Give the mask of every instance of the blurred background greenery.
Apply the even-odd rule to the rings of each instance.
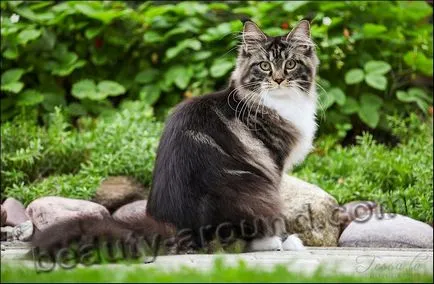
[[[313,36],[321,63],[317,83],[320,97],[318,148],[295,174],[328,190],[342,202],[358,199],[374,199],[399,205],[395,211],[432,222],[432,78],[433,72],[432,5],[425,1],[229,1],[223,2],[111,1],[1,1],[1,78],[2,166],[1,177],[2,197],[14,196],[27,203],[39,196],[50,194],[88,198],[103,177],[116,174],[131,175],[148,185],[151,179],[155,150],[164,120],[174,105],[185,99],[224,88],[235,62],[242,17],[250,17],[270,35],[285,35],[302,17],[311,19]]]
[[[187,1],[182,3],[158,1],[141,3],[137,1],[44,1],[38,2],[2,1],[2,38],[1,121],[9,120],[23,108],[36,108],[42,117],[56,106],[64,106],[72,119],[85,115],[96,115],[114,112],[118,105],[133,100],[141,100],[154,107],[157,115],[164,115],[168,109],[186,97],[198,96],[224,87],[234,66],[239,33],[242,27],[239,19],[246,16],[252,18],[270,35],[284,35],[299,20],[305,17],[312,19],[312,35],[317,45],[320,61],[318,86],[321,96],[321,132],[335,131],[344,137],[351,128],[359,134],[361,129],[387,128],[384,118],[386,114],[415,111],[428,116],[432,102],[432,7],[424,1],[373,2],[355,1],[297,1],[287,2],[237,1],[205,3]]]

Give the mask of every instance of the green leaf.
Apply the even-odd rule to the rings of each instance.
[[[379,97],[375,95],[367,93],[363,93],[365,94],[362,94],[360,100],[361,106],[366,106],[370,109],[373,109],[378,110],[383,104],[383,100]]]
[[[84,60],[79,60],[75,62],[70,64],[61,64],[63,65],[56,64],[55,63],[54,68],[51,73],[51,74],[61,76],[66,76],[70,74],[76,69],[83,67],[87,62]]]
[[[405,102],[416,102],[420,101],[427,102],[432,102],[432,97],[431,97],[423,90],[419,88],[411,88],[406,92],[401,90],[396,92],[396,96],[400,101]]]
[[[157,85],[148,85],[141,88],[139,95],[141,100],[146,102],[150,105],[152,105],[159,99],[161,92]]]
[[[359,69],[350,69],[345,75],[345,80],[346,84],[350,85],[359,83],[363,80],[364,76],[364,74],[363,70]]]
[[[368,85],[376,89],[381,90],[385,90],[387,86],[387,79],[384,75],[370,73],[366,75],[365,80]]]
[[[116,18],[120,16],[125,13],[123,11],[115,10],[103,10],[102,5],[101,6],[99,2],[97,5],[101,7],[95,7],[95,8],[91,6],[92,2],[81,4],[76,4],[75,7],[76,10],[91,18],[98,20],[106,24],[108,24]],[[127,11],[129,10],[124,10]]]
[[[1,90],[4,91],[15,93],[19,93],[23,88],[24,87],[24,83],[20,82],[11,82],[11,83],[3,85],[1,85]]]
[[[99,92],[112,96],[117,96],[122,94],[126,91],[124,87],[120,84],[114,81],[110,81],[106,80],[107,81],[102,81],[98,84],[97,88]]]
[[[151,82],[155,80],[155,79],[159,73],[158,70],[154,69],[148,69],[150,68],[146,69],[137,74],[134,80],[135,81],[142,84],[146,84]]]
[[[418,99],[415,97],[409,96],[407,92],[403,91],[397,91],[396,93],[396,97],[399,98],[397,99],[403,102],[414,102]]]
[[[20,106],[29,106],[36,105],[40,103],[44,100],[44,96],[37,91],[36,90],[28,89],[30,90],[26,90],[18,95],[17,100],[17,105]]]
[[[190,68],[187,68],[185,72],[178,74],[179,75],[174,78],[175,85],[176,85],[181,89],[186,89],[192,77],[192,72]]]
[[[166,72],[165,76],[164,83],[166,87],[170,86],[172,82],[176,82],[175,83],[179,88],[184,89],[186,88],[192,76],[192,70],[182,65],[174,65]]]
[[[162,42],[164,41],[164,37],[160,35],[161,34],[155,31],[150,30],[150,31],[145,32],[143,36],[143,39],[145,43],[157,43]]]
[[[346,98],[345,93],[339,88],[333,88],[328,91],[329,95],[333,97],[335,102],[342,106],[343,105],[345,104]]]
[[[210,51],[198,51],[200,52],[195,52],[192,56],[192,60],[197,61],[201,61],[210,57],[213,53]]]
[[[4,72],[1,77],[1,85],[9,84],[10,83],[19,81],[22,76],[25,72],[24,69],[18,68],[14,68],[16,69],[11,69],[9,70]]]
[[[215,60],[214,60],[213,64],[210,69],[210,73],[212,77],[216,78],[221,77],[225,75],[234,67],[235,63],[232,61],[228,59],[223,58],[219,58]]]
[[[403,58],[405,63],[409,66],[416,70],[420,71],[424,74],[430,76],[434,75],[433,74],[433,58],[427,58],[422,52],[410,51],[405,54]]]
[[[73,84],[72,89],[72,95],[77,98],[82,99],[90,97],[95,93],[97,92],[97,87],[94,81],[89,79],[85,79],[80,81]]]
[[[362,104],[360,109],[358,113],[360,119],[369,126],[369,127],[374,128],[378,125],[380,116],[378,110],[370,108],[367,106]]]
[[[93,101],[101,101],[107,98],[108,96],[108,94],[103,92],[97,91],[96,92],[90,93],[88,97],[88,99],[92,100]],[[94,109],[90,109],[91,113],[93,110]]]
[[[351,97],[348,97],[346,100],[345,104],[340,108],[342,113],[347,114],[352,114],[358,112],[360,108],[359,104],[357,100]]]
[[[384,61],[368,61],[364,66],[365,72],[369,74],[378,74],[382,75],[388,73],[391,69],[391,65]]]
[[[176,57],[180,52],[188,48],[198,51],[201,47],[201,43],[199,40],[195,39],[186,39],[177,44],[177,46],[170,48],[166,51],[166,58],[169,59]]]
[[[12,60],[17,58],[18,56],[18,49],[15,47],[10,47],[6,49],[2,54],[5,58],[10,59]]]
[[[415,97],[423,99],[429,102],[432,102],[433,98],[426,93],[423,89],[413,87],[408,90],[408,94],[413,97]]]
[[[39,30],[33,29],[29,29],[27,30],[23,30],[18,34],[17,39],[20,44],[25,44],[28,42],[37,38],[41,35],[41,31]]]
[[[426,102],[418,98],[416,101],[416,103],[421,110],[425,113],[428,110],[429,106]]]
[[[102,31],[103,27],[101,26],[99,27],[91,27],[87,29],[86,29],[85,33],[85,37],[88,39],[92,39],[96,36]]]
[[[208,28],[205,33],[199,36],[199,39],[206,42],[212,42],[210,41],[220,40],[232,32],[232,27],[230,23],[222,23],[217,26]]]
[[[410,20],[415,21],[421,20],[426,17],[427,17],[432,14],[432,8],[428,3],[430,2],[418,1],[397,1],[397,3],[402,11],[404,11],[403,16],[404,16]]]
[[[368,23],[363,25],[363,35],[364,33],[365,37],[370,38],[378,37],[380,35],[381,35],[387,31],[387,27],[383,25],[381,25],[370,23]]]

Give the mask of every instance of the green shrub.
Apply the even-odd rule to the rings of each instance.
[[[402,113],[418,109],[425,114],[432,101],[432,88],[419,82],[432,80],[432,26],[427,20],[432,14],[432,8],[424,1],[343,1],[339,2],[311,1],[289,2],[232,1],[228,3],[209,3],[189,2],[162,4],[157,1],[139,4],[117,1],[68,1],[56,2],[2,1],[1,55],[2,63],[1,96],[1,120],[6,121],[25,108],[37,109],[39,116],[52,111],[55,106],[64,106],[71,117],[111,113],[120,101],[141,100],[155,107],[157,114],[165,114],[165,110],[185,97],[196,96],[223,87],[235,62],[237,36],[242,26],[238,18],[248,16],[257,22],[271,35],[283,34],[302,17],[312,15],[312,35],[317,44],[321,62],[319,86],[322,106],[326,118],[320,131],[329,132],[339,131],[343,135],[352,127],[387,128],[386,116],[396,110]]]
[[[422,123],[418,116],[412,115],[408,119],[389,118],[389,123],[395,135],[402,139],[401,143],[393,148],[389,148],[383,144],[377,144],[369,133],[359,138],[357,145],[345,148],[336,143],[337,137],[325,137],[317,141],[316,151],[310,155],[301,167],[296,170],[295,175],[305,180],[318,185],[327,191],[337,199],[340,204],[356,200],[372,200],[385,207],[386,211],[398,213],[431,223],[433,219],[433,150],[433,139],[432,124]]]
[[[12,196],[16,197],[26,204],[39,197],[49,195],[56,195],[76,198],[89,199],[100,182],[104,177],[118,175],[126,175],[135,177],[143,184],[150,184],[157,145],[162,125],[152,118],[152,110],[148,107],[137,104],[124,105],[120,113],[97,121],[88,118],[80,120],[78,128],[73,128],[65,122],[63,114],[58,110],[52,116],[46,127],[37,126],[35,115],[21,115],[12,121],[4,123],[1,130],[1,143],[2,147],[1,164],[1,178],[2,198]]]

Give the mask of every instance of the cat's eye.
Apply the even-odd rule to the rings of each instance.
[[[259,65],[261,69],[265,71],[269,71],[271,70],[271,66],[269,62],[263,61],[262,60]]]
[[[288,60],[285,64],[285,69],[290,70],[295,68],[296,64],[297,63],[293,60]]]

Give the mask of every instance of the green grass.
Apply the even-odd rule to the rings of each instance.
[[[322,138],[317,141],[316,150],[303,164],[294,174],[304,180],[320,186],[336,198],[340,204],[355,200],[370,200],[382,205],[387,211],[397,213],[430,223],[433,221],[433,140],[432,123],[421,121],[417,116],[413,115],[407,119],[390,118],[389,123],[395,134],[402,142],[393,148],[377,143],[370,134],[366,133],[363,137],[358,137],[357,145],[345,148],[337,144],[335,138],[331,137]]]
[[[40,196],[55,195],[76,198],[89,199],[103,178],[112,175],[122,175],[131,176],[148,186],[151,180],[156,151],[163,124],[154,120],[151,109],[137,102],[123,107],[119,113],[97,119],[81,118],[75,127],[68,125],[60,111],[53,113],[50,120],[42,127],[37,124],[36,117],[29,113],[1,126],[1,178],[2,198],[14,197],[27,204]],[[432,122],[424,121],[414,114],[408,118],[390,118],[389,126],[401,141],[396,147],[392,148],[379,144],[367,133],[358,139],[358,144],[347,148],[340,146],[338,138],[327,136],[319,137],[315,143],[316,149],[299,168],[295,170],[294,175],[313,184],[317,184],[335,197],[340,204],[356,200],[372,200],[384,205],[388,211],[406,215],[416,219],[431,223],[433,219],[433,162],[433,149]]]
[[[46,122],[47,127],[37,126],[35,113],[23,114],[11,123],[2,123],[1,134],[1,179],[2,197],[14,197],[26,204],[41,196],[54,195],[76,198],[89,199],[102,179],[108,176],[119,175],[133,176],[145,185],[150,183],[157,145],[162,127],[162,123],[155,121],[151,108],[138,104],[133,104],[114,115],[96,120],[89,118],[84,118],[79,121],[77,126],[73,127],[65,122],[64,115],[59,110],[52,114],[50,121]]]
[[[1,283],[12,282],[117,282],[256,282],[260,283],[271,282],[364,282],[368,283],[389,282],[423,282],[432,283],[433,279],[433,275],[417,273],[413,271],[391,272],[355,273],[350,275],[346,275],[319,270],[311,275],[305,275],[300,273],[290,272],[285,266],[279,265],[268,271],[249,267],[243,262],[236,266],[231,267],[223,265],[222,261],[216,261],[213,268],[209,271],[200,271],[196,269],[185,267],[181,269],[173,271],[164,271],[154,268],[150,268],[145,265],[132,267],[112,267],[108,268],[104,266],[85,268],[78,268],[70,270],[58,269],[52,272],[38,273],[32,268],[25,268],[17,266],[2,265],[1,270]]]

